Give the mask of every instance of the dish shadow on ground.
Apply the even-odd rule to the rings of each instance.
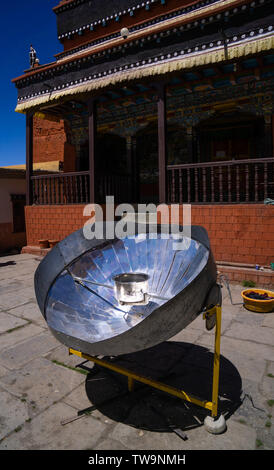
[[[95,365],[87,376],[86,381],[86,393],[91,403],[105,416],[114,421],[145,430],[164,432],[171,432],[175,428],[186,430],[203,425],[204,418],[209,415],[210,411],[135,381],[134,392],[128,392],[127,377]],[[212,401],[213,353],[204,347],[188,343],[168,341],[146,350],[113,358],[104,358],[118,365],[143,376],[149,377],[182,390],[201,399]],[[238,371],[230,361],[221,355],[220,366],[219,401],[219,412],[223,414],[227,420],[241,404],[242,381]]]

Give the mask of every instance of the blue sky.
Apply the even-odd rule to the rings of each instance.
[[[0,110],[0,166],[9,165],[13,165],[25,163],[25,115],[13,112],[16,106],[17,92],[15,85],[11,83],[11,79],[21,75],[29,66],[29,45],[33,44],[41,64],[47,63],[54,60],[54,55],[63,49],[57,38],[56,16],[51,9],[60,2],[56,0],[10,0],[10,2],[1,2],[1,14],[0,21],[1,35],[0,60],[1,68],[0,79],[1,81],[0,92],[1,105]]]

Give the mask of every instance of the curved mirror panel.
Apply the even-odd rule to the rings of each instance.
[[[197,241],[184,238],[179,239],[169,234],[167,239],[161,239],[158,233],[153,240],[146,234],[139,238],[137,235],[102,243],[101,247],[87,252],[75,261],[57,277],[48,294],[45,312],[47,322],[50,327],[57,331],[88,342],[93,343],[113,337],[130,329],[148,317],[151,313],[177,295],[196,278],[206,265],[209,255],[209,250],[202,244]],[[121,304],[117,298],[114,277],[124,273],[140,273],[148,275],[148,301],[138,305]],[[186,249],[174,250],[174,241],[185,241]]]

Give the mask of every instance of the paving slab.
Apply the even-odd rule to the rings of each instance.
[[[243,323],[235,322],[225,331],[225,337],[230,337],[244,341],[245,340],[267,345],[274,346],[274,333],[273,329],[270,329],[265,327],[251,326]]]
[[[15,260],[9,260],[8,263],[13,262],[15,263],[12,265],[3,266],[3,262],[1,258],[0,265],[2,262],[2,266],[0,266],[0,280],[6,279],[10,279],[11,283],[16,279],[20,279],[22,276],[33,275],[35,270],[40,262],[34,259],[21,261],[17,259]]]
[[[13,330],[16,328],[21,327],[28,324],[28,322],[9,313],[5,312],[1,311],[3,312],[0,312],[0,334]],[[0,340],[1,340],[1,336],[0,335]]]
[[[99,411],[92,403],[88,398],[86,391],[85,383],[83,383],[80,385],[70,393],[63,398],[61,401],[71,406],[74,410],[71,416],[72,418],[77,416],[78,411],[81,411],[92,407],[92,410],[90,412],[92,417],[97,420],[108,426],[108,429],[111,425],[114,426],[118,423],[113,420],[108,416],[106,416]]]
[[[274,358],[273,356],[273,361],[271,362],[272,361],[268,361],[267,372],[269,374],[274,378]]]
[[[75,367],[85,361],[77,356],[70,354],[68,348],[63,345],[61,345],[58,342],[59,346],[53,349],[52,351],[45,355],[46,358],[51,361],[55,361],[66,366],[73,367]],[[93,367],[91,362],[89,367]],[[81,370],[79,367],[79,372],[80,374]]]
[[[273,374],[265,374],[263,378],[262,379],[260,387],[262,394],[267,398],[272,397],[273,401],[274,399],[274,379]]]
[[[29,406],[29,410],[31,417],[38,414],[46,408],[61,399],[81,384],[85,380],[85,376],[79,373],[64,367],[59,366],[48,360],[40,357],[32,361],[18,370],[11,371],[0,379],[0,386],[7,391],[18,397],[25,399]]]
[[[1,377],[7,374],[9,371],[8,369],[0,365],[0,377]]]
[[[263,320],[263,326],[266,327],[274,329],[274,313],[268,313],[270,314],[265,314]]]
[[[26,285],[26,283],[24,279],[20,280],[17,279],[13,281],[12,283],[10,279],[5,279],[7,278],[0,280],[0,295],[17,291],[25,287]]]
[[[238,351],[247,355],[251,358],[259,358],[267,360],[273,360],[273,346],[266,344],[260,344],[252,341],[236,339],[232,337],[227,337],[223,335],[221,338],[221,353],[223,350],[230,351]],[[199,338],[199,343],[208,347],[213,350],[212,342],[212,338],[208,334],[204,334]]]
[[[27,323],[26,325],[21,328],[11,331],[13,332],[1,334],[0,339],[0,365],[1,363],[1,352],[2,350],[12,346],[18,345],[22,342],[23,342],[29,338],[36,336],[40,334],[45,331],[45,329],[33,324]]]
[[[22,253],[23,254],[19,254],[13,255],[12,254],[1,256],[0,259],[0,264],[5,263],[10,261],[14,261],[16,262],[20,261],[20,263],[21,263],[26,260],[28,261],[32,260],[36,260],[38,258],[37,255],[32,254]]]
[[[0,304],[1,310],[12,309],[10,308],[16,307],[20,305],[26,304],[28,302],[32,299],[34,300],[34,293],[32,288],[31,287],[27,287],[27,288],[19,290],[17,290],[11,293],[5,293],[1,294],[0,300]]]
[[[8,310],[8,313],[13,315],[30,321],[42,327],[43,328],[48,329],[47,323],[46,322],[36,302],[29,302],[25,304]]]
[[[51,334],[47,332],[42,332],[44,333],[32,337],[25,341],[17,345],[11,347],[4,350],[0,353],[0,364],[10,369],[19,369],[25,364],[36,358],[38,356],[44,355],[52,349],[58,346],[59,344],[55,338]]]
[[[128,449],[152,450],[175,450],[184,448],[184,441],[178,436],[172,432],[167,432],[163,433],[146,431],[146,430],[139,429],[120,423],[114,427],[114,428],[108,437],[115,440],[119,442]]]
[[[85,417],[78,421],[75,421],[63,427],[60,423],[60,417],[67,418],[72,415],[72,410],[70,406],[64,403],[57,403],[34,418],[29,423],[25,423],[17,433],[13,433],[10,437],[0,442],[0,449],[13,450],[90,450],[94,449],[97,442],[99,441],[105,430],[105,426],[101,423],[89,416]]]
[[[264,315],[255,312],[249,311],[242,306],[241,307],[237,309],[235,316],[235,320],[245,325],[257,327],[259,326],[263,326],[264,320]],[[225,316],[226,315],[226,311],[225,310],[224,315]],[[229,308],[228,306],[227,309]]]
[[[0,386],[0,407],[1,411],[0,416],[0,441],[8,434],[16,429],[29,418],[28,410],[26,403],[21,401],[19,398],[15,397],[10,393],[4,390]]]
[[[151,450],[149,449],[160,450],[249,450],[254,449],[256,437],[256,431],[233,420],[229,420],[228,424],[230,432],[219,435],[213,435],[207,432],[203,426],[185,431],[188,438],[185,442],[173,432],[165,433],[159,433],[144,431],[129,427],[120,423],[117,425],[109,435],[109,439],[114,439],[122,443],[126,448],[130,449]]]
[[[73,415],[77,414],[77,412],[92,406],[92,404],[88,398],[86,392],[84,383],[82,383],[77,387],[70,393],[65,396],[61,401],[71,406],[74,410],[72,414]]]
[[[113,450],[117,451],[115,450],[125,451],[130,450],[122,444],[122,443],[117,440],[108,438],[109,439],[103,439],[97,444],[95,449],[94,450],[98,451]]]

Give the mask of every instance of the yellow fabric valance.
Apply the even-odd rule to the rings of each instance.
[[[208,50],[204,52],[199,52],[191,54],[187,57],[182,56],[178,59],[172,59],[161,64],[145,65],[136,69],[132,69],[115,73],[110,76],[99,78],[83,84],[73,86],[68,89],[64,89],[41,96],[32,98],[24,102],[17,105],[15,111],[23,113],[42,104],[53,103],[68,97],[73,97],[77,94],[89,93],[96,90],[102,89],[110,85],[119,85],[126,81],[140,79],[146,77],[167,74],[172,72],[179,71],[186,69],[191,69],[205,65],[217,63],[227,60],[236,60],[244,56],[254,55],[263,51],[274,49],[274,35],[231,45],[227,49],[228,59],[225,58],[225,52],[223,47],[219,47],[212,50]]]

